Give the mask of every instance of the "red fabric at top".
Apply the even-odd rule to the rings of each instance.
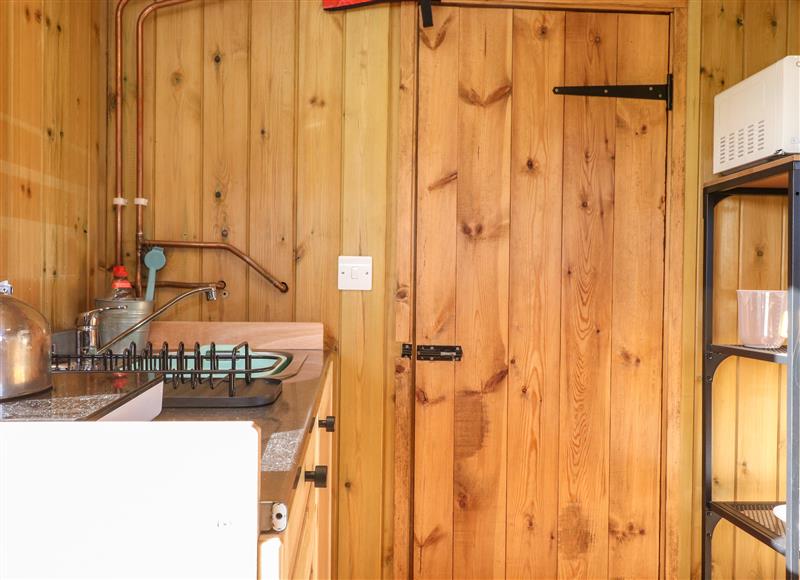
[[[374,2],[377,0],[323,0],[323,8],[327,10],[331,10],[353,6],[369,4]]]

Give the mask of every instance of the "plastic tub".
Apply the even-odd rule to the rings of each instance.
[[[737,290],[738,306],[738,330],[741,344],[749,347],[764,348],[777,348],[784,344],[787,334],[787,292],[774,290]]]

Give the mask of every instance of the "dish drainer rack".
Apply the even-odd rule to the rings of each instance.
[[[120,352],[108,351],[100,355],[84,354],[60,354],[54,349],[51,355],[51,372],[123,373],[138,372],[162,374],[165,378],[164,407],[243,407],[268,405],[275,401],[281,392],[281,381],[274,377],[288,366],[292,358],[292,354],[280,352],[253,352],[246,341],[231,348],[220,349],[214,342],[203,348],[197,341],[189,351],[182,341],[174,351],[165,341],[157,351],[149,341],[145,348],[140,350],[132,343]]]
[[[786,578],[797,579],[799,574],[800,540],[798,521],[800,514],[800,478],[798,472],[800,465],[800,317],[800,187],[800,156],[794,155],[777,159],[712,180],[704,188],[704,258],[703,305],[702,468],[703,486],[702,577],[710,580],[712,564],[712,536],[722,518],[785,556]],[[788,345],[777,349],[757,348],[713,342],[713,327],[714,220],[717,203],[730,196],[780,196],[787,196],[788,202]],[[759,360],[787,366],[786,468],[786,524],[773,514],[773,509],[784,502],[766,501],[756,502],[716,501],[712,495],[713,481],[712,442],[713,432],[713,388],[715,371],[730,356]]]

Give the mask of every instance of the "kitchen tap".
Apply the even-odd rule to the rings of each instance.
[[[119,305],[92,309],[82,313],[78,317],[76,321],[76,342],[77,352],[84,355],[93,355],[97,353],[99,338],[99,314],[105,311],[112,310],[123,310],[127,309],[127,305]]]
[[[104,345],[98,348],[94,354],[100,355],[106,352],[116,343],[122,340],[132,334],[145,325],[164,314],[168,310],[181,301],[190,296],[198,293],[205,292],[207,301],[215,301],[217,298],[217,285],[209,285],[191,289],[175,297],[150,315],[136,323],[112,339]]]

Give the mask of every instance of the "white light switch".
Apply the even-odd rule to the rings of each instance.
[[[372,256],[339,256],[338,265],[338,288],[341,290],[372,290]]]

